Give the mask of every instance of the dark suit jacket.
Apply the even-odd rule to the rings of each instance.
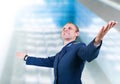
[[[26,61],[26,64],[31,65],[41,66],[54,68],[54,75],[55,77],[54,84],[82,84],[81,80],[81,76],[84,66],[84,65],[86,61],[90,62],[91,61],[97,57],[100,49],[100,47],[102,43],[98,47],[94,46],[94,40],[91,42],[86,46],[84,43],[79,43],[75,41],[69,43],[64,47],[63,47],[61,51],[54,56],[46,58],[41,58],[31,57],[29,56]]]

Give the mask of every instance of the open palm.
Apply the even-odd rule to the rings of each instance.
[[[27,51],[23,52],[16,52],[16,56],[22,59],[24,59],[25,55],[27,55]]]
[[[107,25],[102,27],[102,28],[96,37],[95,42],[98,43],[102,40],[109,30],[114,27],[117,23],[116,21],[110,21]]]

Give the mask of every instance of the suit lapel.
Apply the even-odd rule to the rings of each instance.
[[[59,55],[58,59],[59,61],[58,64],[60,62],[63,57],[66,53],[67,51],[67,50],[65,46],[59,54]]]
[[[76,42],[77,41],[73,41],[67,44],[67,45],[63,47],[61,51],[59,52],[58,61],[58,65],[59,63],[63,57],[67,52],[67,48],[71,46],[72,44]]]

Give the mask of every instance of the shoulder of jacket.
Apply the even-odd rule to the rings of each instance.
[[[86,46],[86,44],[82,42],[76,42],[72,44],[75,46]]]
[[[76,43],[72,43],[75,44],[80,44],[82,42],[74,42]]]
[[[74,42],[76,43],[72,43],[75,44],[86,44],[82,42]]]

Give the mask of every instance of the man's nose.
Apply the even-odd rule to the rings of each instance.
[[[68,31],[69,29],[70,28],[65,28],[64,31]]]

